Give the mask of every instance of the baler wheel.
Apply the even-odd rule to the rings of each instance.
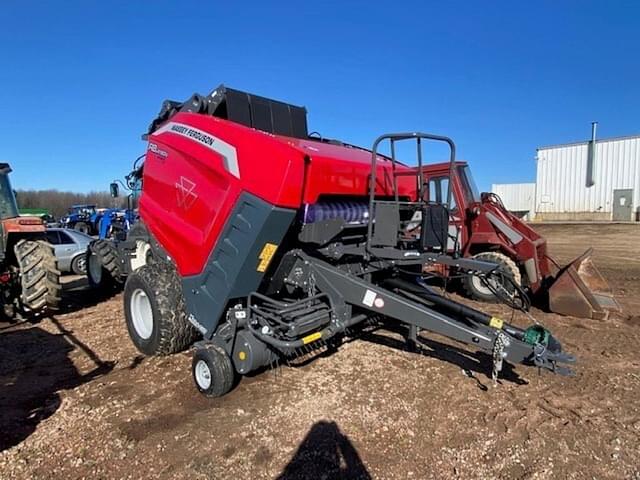
[[[210,398],[219,397],[229,392],[233,386],[235,378],[235,371],[230,358],[222,348],[214,345],[209,345],[195,349],[192,364],[192,373],[194,381],[200,393]]]
[[[469,275],[464,277],[462,282],[463,288],[467,295],[475,300],[494,303],[499,301],[499,299],[484,282],[488,281],[476,276]],[[507,256],[498,252],[483,252],[473,256],[473,258],[482,261],[492,262],[498,264],[503,274],[509,275],[519,287],[522,283],[522,276],[515,262]],[[514,288],[512,284],[508,283],[501,286],[507,291],[506,294],[513,293]],[[497,288],[501,287],[496,285]]]
[[[127,328],[131,339],[138,350],[147,355],[167,355],[179,352],[189,347],[198,338],[198,332],[187,319],[181,287],[178,277],[171,265],[159,264],[149,264],[141,267],[130,274],[126,282],[124,292],[124,303]]]
[[[124,280],[121,271],[117,249],[112,242],[105,240],[95,240],[88,246],[86,257],[86,266],[88,281],[91,288],[98,288],[117,287],[121,286]]]
[[[60,272],[57,268],[57,262],[53,248],[49,243],[38,240],[26,240],[22,239],[15,245],[14,250],[20,273],[21,293],[21,303],[28,309],[35,312],[41,312],[45,310],[54,310],[58,308],[61,296]]]

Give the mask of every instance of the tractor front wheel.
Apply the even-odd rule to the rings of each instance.
[[[46,310],[54,310],[58,308],[61,298],[60,272],[57,268],[57,263],[52,245],[40,240],[21,240],[16,243],[14,251],[19,269],[21,290],[20,302],[27,309],[34,312],[42,312]]]
[[[147,355],[166,355],[176,353],[186,349],[197,339],[198,333],[194,326],[187,320],[181,286],[174,270],[171,266],[159,264],[149,264],[139,268],[129,275],[126,282],[124,292],[124,305],[127,328],[131,339],[138,350]]]
[[[136,247],[135,252],[130,261],[130,268],[132,272],[143,266],[152,263],[153,259],[153,255],[150,243],[143,240],[136,240]]]
[[[497,252],[483,252],[473,256],[474,259],[498,264],[497,270],[488,278],[483,278],[473,275],[468,275],[463,278],[463,288],[467,295],[475,300],[494,303],[500,301],[494,292],[498,291],[508,297],[514,296],[515,292],[513,283],[519,286],[522,284],[522,279],[521,274],[517,266],[513,260],[504,254]]]
[[[90,288],[116,288],[121,286],[124,280],[121,270],[118,252],[113,243],[107,240],[95,240],[89,245],[86,255],[86,271]]]
[[[89,234],[90,233],[90,229],[88,224],[84,222],[78,222],[74,225],[73,229],[80,232],[85,234]]]

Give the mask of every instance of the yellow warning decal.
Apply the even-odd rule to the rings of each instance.
[[[276,251],[278,246],[275,244],[269,243],[265,243],[264,247],[259,255],[259,259],[260,261],[257,267],[257,272],[265,272]]]
[[[317,332],[302,338],[303,344],[307,344],[317,340],[321,338],[322,334],[321,332]]]
[[[489,324],[491,328],[492,327],[498,329],[502,329],[504,321],[501,319],[496,317],[492,317]]]

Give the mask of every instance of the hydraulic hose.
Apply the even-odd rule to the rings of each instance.
[[[368,315],[364,314],[360,314],[354,316],[344,324],[344,327],[340,329],[333,329],[331,325],[321,330],[321,331],[310,334],[300,339],[288,341],[278,339],[270,335],[264,333],[252,326],[250,322],[247,322],[247,326],[252,333],[258,338],[264,342],[279,349],[293,349],[302,347],[320,339],[327,340],[331,338],[341,331],[367,319]]]

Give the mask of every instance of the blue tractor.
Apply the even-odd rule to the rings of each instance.
[[[68,228],[76,230],[89,235],[97,235],[99,231],[99,224],[103,214],[96,210],[96,206],[87,204],[88,205],[74,205],[69,208],[68,213],[60,219],[60,223],[63,228]]]
[[[152,261],[153,256],[150,239],[145,227],[139,220],[136,205],[141,191],[141,187],[144,155],[136,159],[133,170],[125,178],[125,183],[117,180],[110,184],[111,197],[118,198],[120,194],[119,184],[130,192],[127,196],[127,208],[107,210],[103,216],[99,230],[99,238],[90,243],[87,252],[87,273],[89,284],[92,288],[117,288],[121,287],[129,273]]]
[[[136,222],[138,217],[136,211],[130,207],[125,209],[109,209],[103,212],[102,217],[99,222],[99,229],[98,233],[99,239],[107,239],[124,240],[132,224]]]

